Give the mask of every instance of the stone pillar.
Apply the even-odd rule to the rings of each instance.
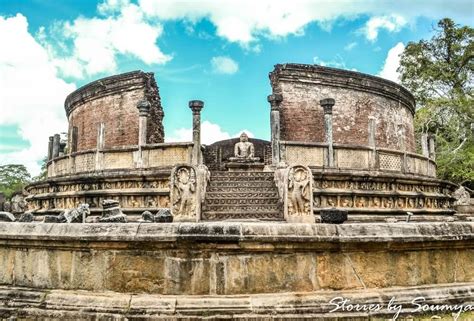
[[[193,145],[192,160],[192,164],[197,165],[202,164],[201,145],[201,116],[200,112],[204,105],[204,102],[199,100],[190,100],[189,103],[189,107],[193,113]]]
[[[399,124],[398,123],[397,128],[398,146],[400,150],[401,151],[405,152],[406,151],[405,138],[405,128],[403,124]]]
[[[105,125],[104,123],[100,123],[98,127],[97,138],[97,147],[96,151],[95,168],[97,170],[101,170],[103,166],[103,155],[102,151],[104,147],[105,143]]]
[[[60,147],[60,136],[59,134],[55,134],[53,137],[52,155],[52,159],[53,158],[59,157]]]
[[[141,146],[146,145],[147,141],[147,120],[149,113],[150,107],[151,107],[150,103],[146,100],[142,100],[138,103],[137,107],[139,111],[139,134],[138,145]]]
[[[52,159],[53,151],[53,136],[51,136],[49,137],[48,148],[48,161]]]
[[[422,155],[426,157],[429,157],[428,137],[428,134],[425,134],[425,133],[421,135],[421,141]]]
[[[282,100],[282,95],[278,94],[269,95],[267,99],[271,106],[270,120],[271,124],[271,135],[272,157],[272,165],[276,167],[280,162],[280,104]]]
[[[372,149],[370,153],[370,167],[375,169],[376,165],[376,121],[375,117],[371,116],[369,116],[368,121],[368,144],[371,149]]]
[[[429,158],[433,160],[435,160],[436,157],[435,152],[435,136],[432,134],[431,133],[428,137],[428,142],[429,154]]]
[[[328,145],[328,150],[327,167],[334,167],[334,162],[333,139],[333,126],[332,113],[332,109],[335,103],[335,100],[331,98],[328,98],[320,100],[320,105],[323,107],[324,113],[325,139],[325,140]]]

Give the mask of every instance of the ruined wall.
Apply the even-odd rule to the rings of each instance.
[[[282,94],[283,100],[280,105],[281,133],[281,140],[311,142],[324,142],[324,113],[319,101],[325,98],[332,98],[336,100],[333,109],[333,139],[334,143],[358,145],[368,145],[368,125],[369,117],[375,117],[377,147],[396,149],[403,149],[414,152],[415,146],[413,122],[414,110],[414,98],[406,89],[390,81],[356,72],[311,65],[286,64],[276,66],[270,77],[274,94]]]
[[[164,141],[164,132],[162,122],[164,115],[157,86],[153,74],[140,71],[135,71],[98,80],[78,89],[66,98],[65,107],[69,122],[69,138],[68,145],[71,152],[97,148],[98,131],[100,124],[104,123],[104,144],[101,148],[111,148],[121,146],[138,145],[138,114],[137,103],[145,98],[150,102],[151,107],[147,125],[148,129],[147,143],[160,143]]]

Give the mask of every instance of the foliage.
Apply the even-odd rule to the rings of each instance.
[[[31,177],[29,173],[24,165],[13,164],[6,165],[0,166],[0,192],[5,194],[6,198],[10,198],[14,192],[20,191],[31,181]]]
[[[439,21],[435,34],[432,39],[428,41],[410,42],[401,56],[399,71],[401,75],[401,83],[413,93],[417,101],[418,107],[415,118],[415,130],[417,134],[430,133],[435,135],[437,149],[438,177],[460,183],[468,181],[474,181],[474,140],[473,136],[474,116],[474,99],[473,95],[474,73],[474,28],[456,25],[451,19],[446,18]]]
[[[40,174],[32,178],[34,179],[31,180],[35,181],[39,181],[43,180],[47,178],[47,164],[48,160],[47,157],[45,157],[42,159],[41,170]]]

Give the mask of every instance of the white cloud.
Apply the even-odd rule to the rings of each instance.
[[[358,43],[356,42],[350,42],[352,43],[348,43],[344,48],[345,51],[350,51],[358,45]]]
[[[399,76],[400,78],[399,72],[398,74],[397,69],[400,65],[400,56],[403,52],[405,48],[404,43],[400,42],[393,47],[389,50],[384,65],[382,69],[379,73],[378,76],[391,80],[395,82],[400,82]]]
[[[450,16],[460,23],[470,23],[472,12],[472,5],[470,0],[458,0],[455,5],[446,6],[446,0],[405,0],[391,1],[367,0],[353,1],[349,0],[329,1],[301,0],[293,0],[290,6],[286,0],[205,0],[197,1],[175,0],[137,0],[141,10],[148,16],[157,18],[163,21],[170,20],[186,20],[192,23],[196,23],[202,19],[207,19],[215,26],[217,35],[231,42],[235,42],[247,47],[249,43],[256,42],[262,37],[272,38],[304,34],[304,28],[310,23],[315,22],[322,28],[329,30],[336,19],[344,18],[351,19],[360,16],[376,17],[366,26],[368,38],[376,39],[380,28],[395,32],[408,21],[412,21],[421,16],[437,19]]]
[[[330,67],[342,69],[346,69],[354,71],[357,71],[357,69],[348,67],[346,64],[344,59],[338,53],[333,60],[324,60],[320,58],[317,56],[313,57],[313,63],[324,67]]]
[[[104,18],[88,18],[80,17],[71,22],[64,22],[52,29],[50,35],[41,35],[42,43],[47,45],[50,54],[54,59],[55,64],[65,76],[80,78],[86,74],[93,75],[106,72],[111,73],[117,69],[116,59],[119,54],[133,56],[147,64],[163,64],[169,61],[172,57],[162,52],[156,43],[163,31],[162,25],[156,21],[150,21],[146,19],[142,11],[137,5],[131,4],[125,0],[111,0],[98,5],[98,12],[110,15]],[[59,38],[59,43],[54,41]],[[68,54],[68,49],[73,54]]]
[[[29,142],[30,147],[0,154],[0,164],[15,163],[25,164],[30,172],[34,175],[39,173],[40,168],[37,162],[43,159],[47,154],[48,137],[53,134],[67,129],[67,122],[63,106],[65,96],[76,88],[74,84],[70,84],[57,77],[55,67],[49,59],[46,49],[37,42],[28,31],[28,21],[22,14],[18,14],[14,17],[7,18],[0,16],[0,37],[2,44],[2,50],[0,50],[0,125],[18,125],[20,137]]]
[[[363,32],[368,40],[374,42],[377,38],[380,30],[384,29],[390,32],[397,32],[401,30],[401,28],[405,26],[408,22],[402,16],[396,15],[391,15],[389,16],[376,16],[369,19],[364,27],[361,31]]]
[[[213,143],[217,141],[229,139],[235,137],[239,137],[242,132],[246,132],[249,137],[254,137],[253,133],[245,129],[241,130],[238,132],[232,135],[222,129],[219,125],[212,123],[208,121],[203,121],[201,125],[201,142],[208,145]],[[181,128],[174,131],[172,135],[168,137],[166,135],[165,138],[166,142],[188,142],[192,141],[192,128]]]
[[[213,71],[214,72],[220,74],[233,74],[237,72],[239,68],[238,63],[229,57],[221,56],[216,56],[218,57],[213,57],[211,60],[211,64]]]

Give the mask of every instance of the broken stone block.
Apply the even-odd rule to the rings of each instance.
[[[42,222],[45,223],[65,223],[66,221],[66,220],[62,214],[62,213],[58,215],[45,215]]]
[[[154,222],[154,215],[149,211],[144,211],[142,214],[141,222]]]
[[[322,223],[336,224],[340,224],[344,223],[347,219],[348,215],[348,211],[346,210],[337,209],[333,208],[335,209],[322,209],[320,213]]]
[[[89,204],[85,203],[81,204],[76,208],[68,210],[62,213],[67,223],[80,223],[85,222],[85,218],[90,214],[89,205]]]
[[[102,203],[103,211],[102,216],[97,220],[100,222],[127,223],[127,216],[121,211],[119,203],[117,200],[112,200],[108,199],[110,200],[103,200]]]
[[[16,220],[15,216],[11,213],[7,212],[0,212],[0,222],[12,222],[16,221]]]
[[[172,218],[171,212],[169,208],[160,208],[157,213],[158,214],[154,215],[149,211],[144,211],[142,214],[141,222],[146,222],[150,223],[154,222],[159,223],[168,223],[173,221],[173,216]]]
[[[168,223],[173,221],[173,217],[169,208],[160,208],[155,216],[155,222],[164,223]]]
[[[25,200],[25,198],[22,193],[18,193],[14,195],[11,200],[11,212],[15,214],[19,214],[24,213],[27,208],[27,204]]]
[[[32,213],[28,212],[27,212],[23,214],[22,214],[18,220],[18,222],[32,222],[34,221],[34,217]]]

